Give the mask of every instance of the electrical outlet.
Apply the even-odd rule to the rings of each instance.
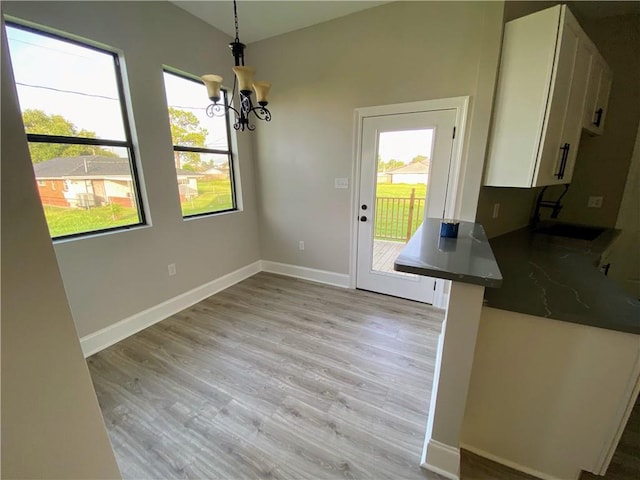
[[[176,267],[175,263],[173,263],[168,265],[168,272],[169,276],[173,276],[176,275]]]
[[[492,218],[496,219],[499,215],[500,205],[500,203],[495,203],[493,207],[493,211]]]
[[[603,204],[603,197],[601,196],[590,196],[588,200],[588,202],[587,206],[590,208],[601,208]]]
[[[299,250],[304,250],[305,248],[304,241],[299,241]]]

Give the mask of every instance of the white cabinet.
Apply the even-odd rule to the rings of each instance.
[[[559,5],[506,23],[484,184],[487,186],[528,187],[570,183],[581,133],[591,54],[582,41],[586,36],[567,7]]]
[[[583,128],[589,132],[596,135],[602,135],[607,111],[612,78],[611,70],[606,63],[591,41],[585,41],[586,47],[589,51],[590,55],[590,66],[584,112],[583,121]]]
[[[640,355],[640,342],[637,335],[491,308],[483,307],[475,350],[473,366],[460,442],[468,450],[488,454],[536,472],[540,478],[577,479],[582,469],[603,476],[637,395],[639,378],[638,359]]]
[[[579,35],[571,83],[563,127],[563,133],[560,144],[552,144],[547,152],[550,163],[553,159],[553,149],[558,148],[562,153],[558,159],[557,170],[556,165],[549,163],[544,171],[546,177],[539,176],[536,186],[561,183],[563,184],[570,183],[573,173],[577,156],[582,130],[583,116],[588,80],[588,74],[591,57],[583,41]],[[572,28],[572,35],[577,32]]]

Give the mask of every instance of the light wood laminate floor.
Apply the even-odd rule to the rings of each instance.
[[[640,397],[638,397],[622,435],[606,474],[603,476],[594,475],[584,471],[579,480],[636,480],[640,479]]]
[[[262,272],[89,358],[89,368],[123,478],[318,479],[438,479],[442,477],[419,468],[433,374],[435,351],[444,313],[427,305],[372,293],[331,287]],[[529,479],[533,478],[463,451],[462,479]]]

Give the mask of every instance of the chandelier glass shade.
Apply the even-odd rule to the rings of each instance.
[[[238,21],[236,0],[233,0],[236,38],[229,44],[236,65],[232,69],[235,74],[231,101],[227,104],[226,102],[220,103],[222,97],[220,92],[222,87],[223,77],[215,74],[205,74],[200,77],[206,87],[208,97],[213,103],[206,108],[206,112],[209,117],[226,115],[229,111],[233,111],[235,115],[234,129],[241,131],[248,130],[252,131],[256,129],[252,122],[252,116],[260,120],[271,121],[271,112],[266,108],[268,104],[268,95],[272,84],[264,81],[254,81],[255,68],[244,65],[244,53],[245,45],[240,42],[238,32]],[[239,97],[239,108],[235,109],[233,105],[237,90]],[[252,102],[251,95],[255,89],[257,105]]]

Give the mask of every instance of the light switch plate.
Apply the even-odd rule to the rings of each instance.
[[[349,187],[349,179],[345,177],[340,177],[342,178],[335,178],[334,181],[334,187],[337,189],[348,189]]]

